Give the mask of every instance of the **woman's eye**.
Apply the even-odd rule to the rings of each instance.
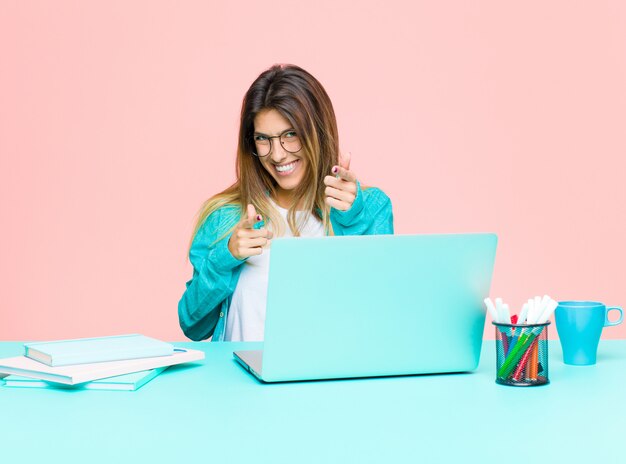
[[[294,131],[289,131],[284,134],[284,137],[288,138],[292,138],[297,136],[296,132]]]
[[[259,142],[266,141],[268,140],[266,136],[262,135],[255,135],[254,138],[255,141]]]

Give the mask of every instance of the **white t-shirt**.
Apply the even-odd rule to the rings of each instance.
[[[270,252],[270,248],[264,248],[262,254],[249,257],[244,264],[237,285],[233,294],[227,318],[225,336],[224,341],[263,341],[264,335]],[[301,237],[323,237],[324,233],[322,222],[311,214],[303,211],[295,213],[298,222],[303,214],[307,214],[308,218],[301,231]],[[287,224],[287,210],[274,204]],[[286,224],[284,237],[292,237],[293,235],[290,229]]]

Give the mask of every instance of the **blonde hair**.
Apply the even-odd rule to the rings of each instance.
[[[275,198],[276,182],[261,164],[258,157],[253,155],[254,145],[253,138],[255,117],[260,111],[274,109],[289,121],[302,141],[302,150],[297,154],[307,161],[307,168],[302,181],[294,191],[294,203],[288,208],[287,223],[294,236],[299,236],[303,225],[296,220],[296,205],[321,219],[326,234],[333,234],[329,217],[330,209],[326,204],[324,178],[338,162],[338,135],[336,119],[331,101],[321,84],[310,74],[298,66],[284,64],[273,66],[259,75],[245,94],[242,105],[237,151],[236,168],[237,179],[233,185],[204,202],[199,212],[192,236],[191,243],[208,217],[219,208],[229,205],[239,207],[241,213],[245,215],[246,206],[251,203],[278,237],[284,233],[284,222],[269,198]],[[236,223],[220,233],[218,241],[228,235],[236,227]]]

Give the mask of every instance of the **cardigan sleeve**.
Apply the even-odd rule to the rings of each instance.
[[[335,235],[369,235],[390,234],[394,234],[392,204],[388,196],[380,189],[373,187],[362,189],[359,182],[357,182],[357,194],[353,203],[350,209],[346,211],[341,211],[331,207],[330,217]]]
[[[213,333],[220,315],[222,303],[229,298],[234,292],[243,261],[233,257],[228,248],[229,235],[222,237],[238,220],[238,210],[234,207],[223,207],[212,213],[198,231],[192,243],[189,256],[193,269],[193,276],[186,284],[186,289],[178,304],[178,313],[180,326],[186,336],[193,340],[201,340],[209,338]]]

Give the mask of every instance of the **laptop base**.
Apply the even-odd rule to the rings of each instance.
[[[262,368],[263,350],[247,350],[243,351],[237,351],[233,353],[235,360],[239,362],[245,369],[255,376],[259,380],[263,381],[262,376]]]

